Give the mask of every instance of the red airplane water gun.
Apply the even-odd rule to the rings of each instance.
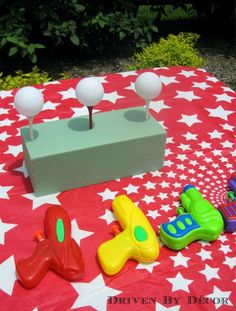
[[[66,210],[59,206],[51,206],[46,211],[44,220],[45,236],[40,232],[35,233],[38,245],[33,255],[29,258],[19,261],[16,266],[16,270],[20,283],[27,288],[33,288],[40,282],[48,270],[52,270],[62,277],[70,281],[78,281],[84,276],[84,264],[82,254],[80,248],[71,236],[71,222]]]

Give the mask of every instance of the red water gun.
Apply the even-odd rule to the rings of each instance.
[[[36,238],[38,241],[38,245],[34,253],[30,258],[19,261],[16,266],[16,270],[20,283],[27,288],[33,288],[40,282],[48,270],[52,270],[62,277],[70,281],[76,281],[82,278],[84,273],[84,264],[82,254],[80,248],[71,236],[71,223],[66,210],[59,206],[51,206],[46,211],[44,220],[45,236],[40,232],[36,232]]]

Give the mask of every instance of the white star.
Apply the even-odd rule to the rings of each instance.
[[[158,197],[162,200],[166,199],[164,198],[168,198],[168,197],[167,193],[158,192],[160,193],[156,196]]]
[[[232,143],[227,140],[221,143],[219,144],[221,144],[223,148],[233,148],[234,143]]]
[[[219,240],[223,243],[229,240],[227,239],[226,235],[222,235],[222,234],[218,237],[218,241]]]
[[[94,76],[96,77],[92,77],[94,78],[100,82],[101,83],[107,83],[109,82],[105,79],[108,77],[104,76]]]
[[[204,141],[201,141],[203,142],[198,144],[201,146],[202,150],[203,149],[211,148],[211,143],[208,143]]]
[[[154,307],[156,307],[155,311],[179,311],[180,307],[180,305],[170,307],[166,307],[156,302],[156,306]]]
[[[153,271],[154,267],[155,267],[161,263],[157,262],[154,262],[152,263],[139,263],[136,267],[137,270],[142,269],[144,269],[151,273],[153,273]]]
[[[176,98],[185,99],[190,102],[194,99],[199,99],[202,97],[199,97],[195,95],[194,95],[193,91],[175,91],[179,94],[173,98]]]
[[[21,172],[24,176],[26,179],[29,175],[28,171],[26,167],[25,161],[23,161],[22,166],[19,167],[13,170],[15,170]]]
[[[153,211],[152,210],[148,210],[148,212],[146,216],[148,216],[154,219],[154,220],[159,216],[161,216],[158,212],[157,210]]]
[[[164,173],[163,172],[157,171],[153,171],[152,173],[151,171],[152,177],[162,177],[160,176]]]
[[[5,173],[6,171],[2,168],[7,164],[4,163],[2,164],[0,164],[0,173]]]
[[[168,77],[160,75],[159,78],[160,76],[161,81],[164,85],[168,85],[172,83],[178,83],[180,82],[176,80],[176,77],[172,76],[173,77]]]
[[[169,206],[171,205],[161,205],[161,208],[159,209],[166,211],[164,212],[169,212],[167,211],[171,210],[173,209]]]
[[[123,98],[125,97],[123,96],[118,95],[117,91],[113,91],[115,92],[108,93],[104,93],[103,100],[106,100],[112,102],[114,105],[118,99]]]
[[[220,279],[219,275],[218,274],[219,268],[211,268],[207,263],[205,266],[205,269],[200,271],[199,272],[204,275],[205,275],[207,282],[212,279],[215,278]]]
[[[134,193],[138,193],[139,186],[135,186],[131,184],[127,185],[129,186],[122,188],[128,193],[126,194]]]
[[[217,94],[213,95],[217,98],[216,101],[216,102],[220,101],[224,101],[230,103],[232,102],[232,99],[236,99],[235,97],[230,96],[225,93],[221,94]]]
[[[193,134],[189,132],[185,133],[187,134],[181,135],[183,136],[187,139],[185,140],[197,140],[197,136],[199,136],[197,134]]]
[[[43,106],[43,110],[55,110],[56,108],[60,103],[54,103],[50,101],[46,101],[48,102],[45,102]]]
[[[132,81],[128,87],[125,87],[125,89],[135,91],[136,93],[135,88],[135,83],[133,82]]]
[[[167,176],[170,178],[175,178],[176,175],[177,174],[172,171],[169,172],[167,172]]]
[[[183,151],[190,150],[191,150],[190,145],[185,144],[181,143],[178,147],[179,148],[183,150]]]
[[[143,176],[146,174],[144,173],[142,174],[133,175],[132,178],[138,178],[143,179]]]
[[[99,311],[105,311],[107,308],[107,298],[115,296],[121,294],[122,292],[114,289],[110,287],[106,286],[103,278],[101,274],[100,274],[90,282],[88,283],[83,282],[79,283],[71,283],[72,286],[78,294],[79,295],[78,297],[71,308],[74,309],[82,307],[90,306]]]
[[[143,184],[146,188],[147,190],[150,189],[155,189],[156,187],[155,188],[156,184],[149,181],[147,183]]]
[[[202,261],[206,260],[207,259],[212,259],[211,254],[211,252],[210,251],[206,251],[206,250],[202,248],[200,252],[196,254],[199,255],[201,257]]]
[[[222,150],[218,150],[216,149],[211,152],[215,155],[213,156],[219,156],[217,155],[221,156],[222,154]]]
[[[123,78],[133,75],[139,75],[134,71],[125,71],[127,72],[123,72],[117,73],[123,76],[121,77],[125,77]]]
[[[234,257],[231,258],[227,256],[225,256],[226,259],[223,263],[229,266],[231,270],[234,266],[236,266],[236,258]]]
[[[21,144],[16,146],[8,145],[8,149],[5,153],[4,151],[4,154],[11,154],[15,157],[17,157],[22,151],[22,146]]]
[[[173,137],[167,137],[167,144],[171,143],[175,143],[173,141]]]
[[[225,86],[221,86],[221,88],[222,88],[224,92],[229,92],[234,93],[234,91],[230,88]]]
[[[183,75],[188,78],[189,77],[194,76],[198,76],[193,72],[195,71],[191,71],[181,70],[181,72],[177,74]]]
[[[163,188],[168,188],[170,184],[171,183],[168,183],[164,181],[162,181],[159,185]]]
[[[11,120],[8,118],[4,118],[6,119],[0,120],[0,126],[2,127],[7,126],[11,126],[13,122],[14,124],[15,120]]]
[[[8,192],[9,191],[14,187],[12,186],[0,186],[0,198],[3,199],[9,199]]]
[[[187,160],[187,158],[185,154],[179,154],[179,156],[178,154],[176,158],[182,161]]]
[[[181,253],[182,252],[178,252],[176,256],[170,256],[170,257],[174,262],[174,267],[179,266],[180,266],[188,267],[188,263],[187,265],[188,260],[190,260],[190,258],[188,257],[183,256]]]
[[[197,123],[201,123],[203,121],[200,121],[197,117],[198,115],[197,114],[191,115],[187,115],[181,114],[181,117],[183,117],[176,122],[182,122],[189,126],[190,128],[193,124]]]
[[[183,278],[182,274],[179,271],[175,278],[167,278],[167,279],[172,285],[172,292],[179,290],[183,290],[184,291],[189,292],[189,288],[187,287],[194,281],[192,280]]]
[[[218,297],[217,302],[219,301],[220,302],[215,304],[215,308],[217,309],[221,306],[225,304],[225,302],[224,304],[225,298],[229,298],[229,297],[231,293],[231,291],[222,291],[216,286],[214,286],[213,293],[212,293],[208,295],[205,296],[213,299]],[[230,306],[232,306],[232,304],[230,300],[228,299],[227,301],[227,305]]]
[[[16,224],[4,223],[2,221],[0,217],[0,244],[4,245],[5,240],[4,236],[5,238],[5,233],[7,232],[16,226],[17,226]]]
[[[5,130],[4,132],[0,134],[0,140],[2,141],[6,141],[7,138],[12,136],[10,134],[9,136]]]
[[[0,95],[1,99],[5,99],[7,97],[14,96],[12,94],[12,90],[10,91],[6,91],[2,90],[4,91],[0,91]]]
[[[218,79],[214,77],[208,76],[206,80],[209,81],[214,82],[215,83],[219,81]]]
[[[57,196],[59,193],[49,195],[38,197],[36,197],[34,193],[31,193],[22,195],[24,197],[30,200],[32,200],[32,208],[33,210],[43,205],[44,204],[51,204],[60,205],[60,203],[57,198]]]
[[[95,233],[93,232],[82,230],[79,228],[77,223],[75,219],[71,221],[71,235],[80,247],[80,244],[81,240]]]
[[[161,101],[151,101],[149,107],[151,109],[158,113],[163,109],[169,109],[170,107],[166,105],[165,105],[163,100],[159,100]]]
[[[71,107],[71,110],[73,110],[74,114],[71,116],[74,117],[87,116],[88,114],[88,108],[86,106],[82,106],[84,107],[76,108],[78,107],[74,108]],[[93,113],[99,112],[101,110],[93,109]]]
[[[13,291],[15,281],[17,279],[15,271],[15,265],[14,256],[12,256],[10,257],[0,264],[0,276],[1,274],[0,281],[0,289],[6,293],[7,294],[11,296]]]
[[[228,254],[226,253],[231,252],[230,246],[228,245],[220,245],[222,246],[218,249],[221,250],[224,254]]]
[[[62,95],[62,100],[73,98],[76,98],[75,89],[71,87],[67,90],[65,91],[59,91],[58,93]]]
[[[56,80],[54,81],[44,82],[43,85],[46,86],[52,84],[60,84],[60,82]]]
[[[224,110],[224,109],[221,105],[216,108],[214,109],[207,109],[207,108],[205,109],[209,112],[209,116],[212,117],[218,117],[224,120],[228,120],[228,116],[233,113],[234,113],[234,111],[226,110]]]
[[[102,200],[103,202],[107,200],[113,200],[118,192],[119,191],[112,191],[107,188],[106,187],[105,191],[98,193],[98,195],[102,197]]]
[[[230,124],[224,123],[226,124],[220,125],[224,128],[222,129],[228,130],[233,132],[234,130],[234,126],[228,125]]]
[[[199,82],[201,83],[197,82],[193,82],[193,87],[196,87],[201,89],[204,90],[207,88],[212,87],[209,85],[205,82]]]
[[[107,209],[106,208],[105,212],[106,213],[98,218],[105,220],[108,225],[114,221],[116,221],[117,220],[114,213],[111,211]]]
[[[215,130],[212,132],[207,133],[210,135],[211,139],[217,138],[221,139],[223,134],[224,133],[219,132],[216,130]]]
[[[146,204],[154,203],[155,202],[154,197],[155,196],[151,196],[145,195],[145,197],[141,200],[144,201],[146,202]]]
[[[47,123],[46,122],[58,121],[59,119],[59,117],[54,117],[50,119],[43,119],[43,122]]]
[[[8,114],[9,109],[1,108],[0,109],[0,115],[7,114]]]

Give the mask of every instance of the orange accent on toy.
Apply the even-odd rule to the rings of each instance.
[[[36,240],[40,242],[41,241],[45,239],[45,238],[42,232],[41,231],[37,231],[37,233],[36,231],[34,235]]]
[[[120,226],[117,224],[116,224],[111,227],[111,231],[114,235],[118,235],[122,230]]]

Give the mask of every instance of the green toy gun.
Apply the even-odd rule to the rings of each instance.
[[[176,219],[172,221],[167,223],[163,223],[160,228],[160,237],[162,242],[168,247],[174,250],[179,250],[183,248],[192,242],[196,240],[201,240],[211,241],[216,240],[220,233],[222,232],[224,224],[222,217],[219,211],[212,206],[211,203],[204,199],[200,192],[193,185],[188,185],[184,187],[183,192],[180,197],[182,206],[177,209],[177,213],[180,215]]]

